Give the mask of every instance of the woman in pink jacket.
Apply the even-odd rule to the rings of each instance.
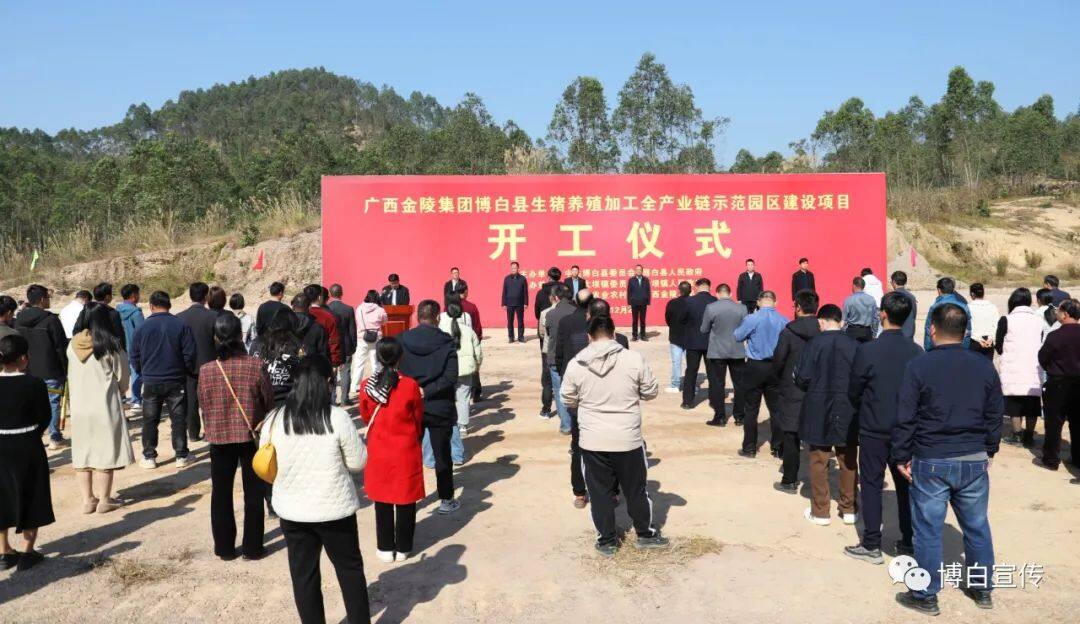
[[[1017,288],[1008,299],[1008,314],[999,320],[996,334],[995,347],[1000,356],[999,371],[1005,402],[1005,414],[1012,419],[1012,434],[1005,442],[1014,445],[1033,446],[1036,420],[1041,412],[1041,399],[1042,387],[1038,355],[1045,323],[1032,307],[1032,294],[1028,288]]]

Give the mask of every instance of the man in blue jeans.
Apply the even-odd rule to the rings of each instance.
[[[51,411],[51,417],[48,429],[50,439],[49,450],[58,450],[64,441],[61,431],[61,406],[66,379],[67,360],[66,355],[68,341],[59,317],[50,311],[51,293],[43,286],[35,284],[27,288],[27,306],[15,319],[14,327],[27,340],[29,347],[29,366],[27,373],[43,380],[47,388]]]
[[[992,609],[991,585],[994,554],[988,515],[990,461],[999,448],[1004,404],[1000,381],[990,360],[962,346],[970,320],[962,306],[949,302],[937,305],[932,311],[930,335],[935,348],[909,362],[898,395],[897,425],[891,433],[892,459],[903,476],[911,482],[910,492],[915,556],[918,566],[930,573],[930,585],[924,590],[898,593],[895,600],[905,607],[930,615],[940,614],[936,595],[942,588],[942,531],[950,502],[963,534],[967,570],[978,568],[982,573],[977,577],[969,574],[962,591],[981,608]]]

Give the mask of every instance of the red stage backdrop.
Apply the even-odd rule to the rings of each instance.
[[[801,256],[808,257],[823,301],[839,304],[850,292],[851,279],[867,266],[886,284],[886,191],[884,174],[705,175],[410,176],[328,176],[322,178],[323,282],[343,284],[348,304],[358,304],[368,289],[381,290],[389,273],[397,273],[410,290],[413,305],[426,298],[440,300],[451,267],[458,266],[487,327],[506,327],[500,288],[512,260],[518,261],[531,286],[527,325],[534,325],[533,303],[549,267],[558,266],[566,274],[572,265],[579,265],[593,292],[611,303],[617,325],[630,324],[625,282],[640,262],[652,282],[653,296],[648,325],[663,325],[664,304],[677,294],[678,282],[707,276],[715,286],[726,281],[733,289],[746,259],[754,259],[768,289],[777,292],[780,310],[791,317],[791,277]]]

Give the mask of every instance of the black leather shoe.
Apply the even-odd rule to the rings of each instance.
[[[1049,463],[1041,458],[1037,457],[1032,459],[1032,464],[1034,465],[1048,470],[1055,471],[1059,470],[1059,464]]]
[[[903,555],[914,556],[914,550],[913,545],[909,544],[905,542],[901,539],[894,542],[894,549],[897,556]]]
[[[900,605],[912,610],[928,615],[935,616],[941,614],[936,596],[925,599],[919,599],[915,597],[913,593],[909,592],[901,592],[896,594],[895,599]]]
[[[706,422],[707,425],[717,427],[726,427],[727,423],[726,419],[714,418]]]
[[[681,409],[686,410],[691,410],[692,408],[693,407],[688,404],[684,403],[683,402],[680,406]]]
[[[740,456],[746,458],[756,458],[756,451],[748,451],[743,449],[739,449],[737,453]]]
[[[782,481],[781,482],[777,482],[773,484],[774,489],[780,492],[790,494],[796,494],[798,490],[798,483],[786,483]]]
[[[737,418],[735,418],[734,421],[735,426],[742,426],[743,424],[743,419]]]
[[[967,596],[981,609],[992,609],[993,605],[990,591],[989,590],[966,587],[962,589],[963,593]]]
[[[770,453],[773,458],[782,458],[782,453],[780,450],[774,449],[770,451]]]

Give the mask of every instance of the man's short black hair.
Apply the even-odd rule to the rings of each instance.
[[[695,286],[699,288],[703,286],[708,287],[706,288],[711,288],[711,281],[709,278],[703,277],[695,280]]]
[[[1051,305],[1053,302],[1053,294],[1051,290],[1047,288],[1036,290],[1035,298],[1039,305],[1042,306]]]
[[[863,290],[865,287],[865,280],[861,277],[856,277],[852,279],[852,284],[858,288],[859,290]]]
[[[881,308],[885,313],[890,323],[897,326],[902,326],[906,321],[910,315],[912,307],[910,300],[900,293],[894,291],[884,294],[881,303]]]
[[[867,275],[872,275],[873,273],[871,268],[867,267],[860,270],[860,276],[864,277]]]
[[[942,277],[937,281],[936,288],[943,294],[952,294],[955,290],[955,280],[950,277]]]
[[[167,292],[160,290],[152,292],[149,299],[150,306],[153,308],[163,309],[167,310],[171,309],[171,298]]]
[[[122,286],[121,291],[121,297],[126,300],[131,298],[136,295],[140,293],[140,289],[138,285],[133,283],[129,283]]]
[[[189,297],[193,303],[204,303],[209,292],[209,285],[203,282],[194,282],[189,287]]]
[[[0,295],[0,316],[13,312],[17,309],[18,305],[14,298],[6,295]]]
[[[839,323],[843,321],[843,314],[840,308],[836,305],[831,303],[820,306],[817,312],[817,318],[831,321]]]
[[[430,323],[437,323],[441,311],[441,307],[437,301],[431,299],[427,299],[420,302],[417,308],[417,320]]]
[[[38,305],[45,299],[49,297],[49,293],[48,289],[41,285],[37,284],[33,284],[27,288],[26,296],[28,304],[34,306]]]
[[[295,310],[307,310],[311,304],[311,300],[305,293],[301,292],[294,296],[291,302],[291,307]]]
[[[678,288],[681,296],[687,296],[691,294],[692,290],[692,286],[689,282],[684,280],[679,283]]]
[[[340,284],[334,283],[329,289],[329,295],[335,298],[340,299],[343,295],[343,289]]]
[[[1052,289],[1057,289],[1060,284],[1059,278],[1056,275],[1049,274],[1044,277],[1044,284],[1048,285]]]
[[[907,284],[908,278],[907,274],[903,271],[897,271],[893,272],[891,276],[891,282],[897,286],[904,286]]]
[[[579,308],[588,309],[594,298],[594,296],[589,289],[580,289],[574,299],[574,302]]]
[[[1077,320],[1080,320],[1080,303],[1075,299],[1064,300],[1060,305],[1059,309],[1070,318]]]
[[[969,288],[969,292],[973,299],[980,299],[984,297],[985,293],[984,284],[977,282],[971,284]]]
[[[798,264],[807,263],[808,263],[808,258],[805,257],[801,257],[798,262]]]
[[[719,294],[730,294],[730,286],[726,283],[720,283],[716,288],[715,292]]]
[[[233,293],[229,299],[229,305],[230,309],[238,311],[244,309],[246,302],[244,296],[240,293]]]
[[[804,289],[799,291],[795,294],[794,301],[795,306],[806,315],[813,315],[818,311],[820,299],[816,292],[808,289]]]
[[[598,315],[590,318],[588,329],[589,336],[594,339],[601,338],[612,338],[615,333],[615,326],[613,321],[609,315]]]
[[[557,284],[552,287],[550,292],[561,301],[569,301],[573,295],[572,290],[564,284]]]
[[[571,269],[578,269],[580,272],[580,268],[577,264],[571,266]]]
[[[75,298],[83,299],[88,301],[92,299],[92,293],[87,290],[80,290],[75,293]]]
[[[396,282],[400,281],[399,275],[395,273],[391,273],[387,278],[389,282]]]
[[[520,268],[520,266],[519,262],[515,260],[510,263],[510,266],[516,266]]]
[[[112,283],[102,282],[94,287],[93,292],[94,301],[104,302],[106,298],[112,295],[113,291]]]
[[[775,303],[777,300],[776,293],[770,290],[765,290],[758,295],[756,301],[769,300],[773,301]]]
[[[269,286],[269,292],[271,296],[278,296],[283,294],[285,290],[285,287],[283,283],[276,281]]]
[[[744,261],[747,263],[752,263],[755,261],[751,258],[748,258]]]
[[[636,269],[638,268],[642,268],[643,270],[643,265],[639,263],[640,264],[636,264],[634,268]]]
[[[304,287],[303,292],[311,304],[314,304],[318,302],[322,296],[323,287],[318,284],[310,284]]]
[[[968,324],[968,316],[960,306],[953,303],[944,303],[934,308],[931,322],[937,334],[948,338],[961,339],[965,336]]]
[[[552,267],[548,270],[547,274],[550,281],[560,281],[562,274],[561,270],[557,267]]]
[[[455,271],[459,271],[460,273],[460,269],[458,267],[454,266],[450,269],[451,272]]]
[[[607,301],[599,298],[593,298],[589,304],[587,312],[589,318],[593,318],[601,316],[610,316],[610,306]]]

